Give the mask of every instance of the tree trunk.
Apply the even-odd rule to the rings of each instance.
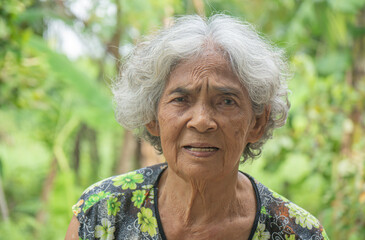
[[[1,175],[0,177],[0,208],[2,216],[2,218],[4,221],[8,221],[9,217],[9,213],[7,204],[3,187]]]
[[[74,146],[73,155],[73,166],[76,176],[77,179],[79,179],[79,169],[80,165],[81,149],[81,142],[86,130],[86,126],[83,122],[76,135]]]
[[[54,156],[47,176],[43,184],[43,186],[41,194],[41,198],[40,200],[42,204],[42,206],[45,206],[48,202],[52,188],[53,188],[54,181],[56,177],[57,173],[57,160]],[[46,213],[46,209],[45,208],[41,208],[37,214],[36,218],[37,222],[41,223],[41,224],[45,222]]]
[[[119,174],[129,171],[135,167],[140,165],[140,160],[139,156],[140,156],[138,145],[137,141],[133,135],[130,131],[125,130],[123,144],[120,151],[118,155],[117,162],[116,173]],[[119,77],[120,69],[121,57],[119,53],[119,46],[121,38],[123,32],[122,17],[122,11],[121,2],[118,0],[116,2],[115,0],[117,12],[116,17],[116,27],[113,36],[110,41],[107,45],[107,51],[114,57],[117,74]]]
[[[118,174],[125,173],[131,170],[133,167],[132,165],[135,152],[136,152],[137,146],[137,142],[134,137],[132,132],[126,130],[124,134],[123,146],[121,148],[119,156],[117,160],[117,164],[116,173]]]
[[[98,180],[98,170],[100,166],[100,160],[97,142],[97,134],[95,130],[94,129],[88,128],[87,134],[89,145],[90,157],[92,168],[92,177],[94,180]]]
[[[141,155],[142,153],[141,162],[141,166],[144,167],[149,166],[160,163],[164,162],[165,160],[163,156],[164,155],[158,155],[156,151],[149,143],[145,141],[141,141]]]
[[[345,129],[342,142],[341,151],[343,155],[351,157],[353,153],[353,147],[354,143],[359,137],[363,135],[365,127],[363,123],[364,117],[362,113],[365,107],[364,100],[360,97],[360,101],[357,102],[353,107],[349,116],[350,124],[351,128]],[[361,96],[361,92],[360,87],[364,87],[365,83],[360,83],[365,81],[365,34],[362,33],[361,35],[355,36],[355,39],[353,49],[353,66],[347,79],[347,83],[354,89],[354,92],[356,92]],[[357,28],[362,29],[365,27],[365,9],[362,9],[359,14],[357,20]]]
[[[117,73],[119,73],[120,69],[120,64],[121,62],[119,50],[119,46],[123,30],[122,19],[122,14],[121,1],[117,0],[115,1],[116,5],[116,11],[117,9],[116,18],[116,26],[115,31],[111,39],[107,45],[107,52],[109,52],[114,57],[115,61],[115,65]]]
[[[194,7],[195,11],[199,16],[204,17],[205,17],[205,8],[204,1],[202,0],[192,0],[193,2]]]
[[[351,84],[360,96],[365,92],[359,88],[364,88],[365,86],[365,34],[363,31],[365,28],[365,7],[360,12],[357,19],[357,27],[362,30],[362,34],[356,38],[354,46],[354,66],[352,72],[352,80]],[[351,134],[351,144],[355,143],[363,137],[365,133],[365,118],[364,114],[365,104],[365,96],[361,96],[359,102],[354,107],[350,116],[354,126],[353,130]],[[364,154],[357,153],[352,156],[353,161],[357,168],[357,172],[356,187],[365,194],[365,190],[363,188],[365,180],[364,165]]]
[[[339,174],[338,166],[334,165],[335,169],[334,180],[338,185],[336,191],[336,195],[334,200],[331,204],[337,212],[343,212],[343,215],[333,214],[332,223],[336,225],[341,216],[342,222],[346,222],[351,229],[349,232],[355,232],[359,230],[363,224],[364,219],[358,211],[359,207],[355,205],[349,205],[345,203],[358,203],[362,204],[365,202],[364,179],[365,181],[364,164],[365,155],[362,149],[358,148],[360,142],[365,133],[364,117],[365,101],[361,87],[364,88],[365,84],[365,35],[362,30],[365,26],[365,8],[359,12],[357,20],[357,26],[355,26],[360,34],[354,34],[353,53],[353,65],[347,76],[347,83],[359,97],[359,101],[354,104],[348,117],[346,126],[344,128],[341,145],[341,149],[342,161],[355,169],[352,176],[347,179],[343,176]],[[349,239],[350,236],[340,228],[334,228],[333,235],[341,239]]]

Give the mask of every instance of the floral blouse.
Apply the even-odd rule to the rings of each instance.
[[[77,204],[74,205],[72,209],[80,223],[79,234],[80,239],[85,240],[99,239],[103,240],[122,239],[132,240],[136,239],[157,240],[161,240],[166,239],[159,217],[157,202],[158,181],[161,174],[168,166],[164,163],[144,168],[121,175],[108,178],[90,186],[82,195]],[[309,239],[312,240],[328,239],[325,231],[316,218],[306,211],[278,194],[272,191],[246,174],[245,174],[250,180],[256,192],[257,206],[257,211],[252,230],[249,239],[258,240],[266,240],[270,239],[281,240]]]

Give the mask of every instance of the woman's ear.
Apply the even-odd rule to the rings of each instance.
[[[264,111],[261,115],[255,117],[254,124],[254,125],[250,131],[246,142],[253,143],[257,142],[261,138],[265,131],[269,118],[271,111],[271,106],[267,106]]]
[[[152,121],[145,125],[149,133],[154,136],[158,136],[160,135],[159,130],[159,125],[157,121],[155,120]]]

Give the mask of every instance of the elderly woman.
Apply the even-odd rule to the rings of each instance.
[[[285,123],[289,107],[286,82],[287,66],[281,51],[274,48],[264,40],[247,24],[224,15],[215,15],[206,20],[196,16],[188,16],[177,19],[174,25],[138,45],[125,62],[120,79],[115,83],[113,90],[116,106],[116,115],[119,122],[128,129],[138,129],[141,136],[152,144],[166,158],[166,163],[144,168],[125,174],[109,178],[93,185],[85,191],[73,209],[74,215],[65,239],[184,239],[328,239],[323,228],[315,217],[239,170],[239,164],[260,154],[263,143],[272,136],[273,130]]]

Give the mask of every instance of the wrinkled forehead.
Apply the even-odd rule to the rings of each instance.
[[[209,48],[197,55],[181,61],[172,69],[168,79],[169,82],[171,78],[177,75],[187,75],[193,78],[198,79],[206,76],[210,74],[224,75],[224,76],[238,79],[237,75],[233,71],[229,61],[223,52],[218,50],[215,48]]]
[[[202,88],[214,94],[218,90],[221,92],[232,92],[239,93],[242,95],[248,95],[246,89],[235,73],[231,69],[229,61],[220,54],[214,51],[206,51],[198,57],[195,57],[180,63],[176,67],[171,73],[165,85],[164,92],[165,94],[169,94],[178,90],[181,92],[199,93]]]

